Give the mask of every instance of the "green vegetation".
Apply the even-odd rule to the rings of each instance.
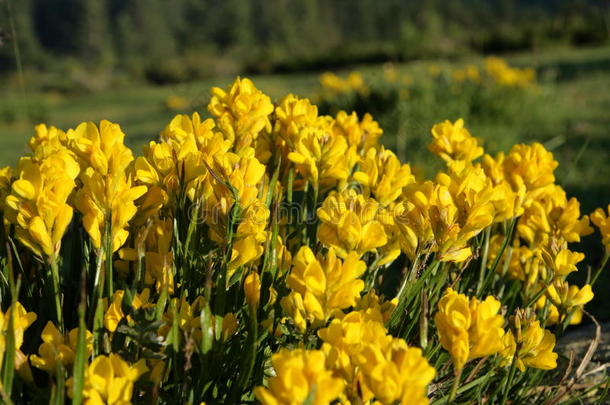
[[[608,42],[610,34],[610,2],[595,0],[470,0],[410,2],[401,0],[299,0],[4,0],[0,11],[0,66],[0,75],[16,72],[18,68],[13,47],[16,37],[20,50],[22,66],[29,82],[40,88],[69,92],[121,86],[134,80],[160,84],[182,82],[220,75],[234,75],[241,72],[266,73],[335,67],[355,63],[437,57],[460,57],[466,54],[542,49],[552,44],[577,45]]]

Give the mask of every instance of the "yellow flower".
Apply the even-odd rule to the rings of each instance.
[[[348,177],[351,169],[350,160],[345,157],[349,154],[346,140],[342,137],[329,133],[329,129],[324,126],[312,126],[302,129],[293,147],[288,154],[287,158],[294,163],[296,171],[306,180],[310,182],[315,186],[319,186],[324,189],[343,183]]]
[[[370,148],[361,163],[358,171],[353,174],[353,178],[359,183],[364,186],[366,191],[371,194],[381,205],[387,205],[397,199],[405,186],[416,181],[408,164],[401,165],[394,153],[381,147],[380,149]]]
[[[362,76],[359,72],[352,72],[344,79],[331,72],[324,72],[320,77],[320,83],[324,89],[328,90],[335,94],[341,94],[353,92],[357,92],[366,95],[369,91],[368,86],[366,85]]]
[[[293,261],[293,268],[286,281],[292,292],[282,300],[282,306],[292,317],[298,320],[302,318],[311,323],[321,324],[338,311],[355,305],[364,286],[364,282],[358,278],[366,271],[366,264],[359,260],[358,254],[351,252],[343,261],[337,258],[334,249],[330,249],[325,260],[320,254],[317,258],[309,247],[303,246],[296,255]],[[303,322],[295,322],[302,332],[305,326]],[[298,315],[293,312],[302,309]],[[288,301],[297,301],[294,304]],[[301,301],[303,306],[299,309]]]
[[[606,251],[610,251],[610,203],[607,208],[607,215],[602,208],[596,209],[592,215],[591,213],[591,220],[598,228],[602,237],[602,242],[606,249]]]
[[[23,344],[24,334],[25,330],[37,319],[37,315],[33,312],[27,312],[20,302],[16,302],[15,307],[10,306],[4,314],[0,309],[0,364],[3,364],[4,357],[6,349],[6,341],[9,325],[9,318],[12,312],[13,320],[13,325],[15,348],[15,367],[18,372],[31,380],[31,373],[27,361],[27,357],[20,350]]]
[[[12,167],[8,166],[0,169],[0,211],[4,211],[6,202],[5,201],[11,190],[12,172],[13,172]]]
[[[442,346],[451,354],[456,371],[461,370],[466,362],[476,358],[488,356],[499,352],[502,348],[502,338],[504,334],[503,326],[504,320],[502,316],[498,314],[501,303],[489,295],[483,302],[474,297],[469,300],[465,295],[457,293],[449,287],[438,304],[438,311],[434,318]]]
[[[471,248],[467,245],[468,241],[492,224],[494,217],[494,210],[492,202],[493,190],[481,167],[466,166],[463,162],[452,162],[449,173],[438,173],[437,178],[437,183],[431,195],[428,210],[428,214],[437,247],[442,261],[461,262],[469,258],[472,253]]]
[[[581,289],[574,285],[569,285],[567,281],[556,280],[548,287],[545,293],[548,299],[557,307],[565,314],[569,313],[573,308],[577,307],[582,308],[587,303],[593,299],[594,295],[592,291],[591,287],[588,283]]]
[[[535,71],[530,68],[519,69],[508,66],[505,60],[498,57],[488,57],[485,61],[485,70],[486,72],[496,84],[503,86],[516,87],[527,87],[533,84],[535,77]]]
[[[56,367],[57,361],[61,363],[63,367],[68,367],[74,362],[77,345],[78,328],[71,330],[66,338],[59,332],[53,323],[49,321],[43,330],[41,335],[43,342],[39,347],[38,352],[39,355],[31,355],[30,360],[32,365],[52,375],[56,374]],[[85,333],[86,349],[86,358],[91,354],[93,346],[93,334],[87,330]]]
[[[557,252],[547,248],[543,247],[542,255],[548,268],[552,269],[556,277],[563,277],[574,271],[578,270],[576,265],[584,259],[585,255],[579,252],[573,252],[566,248],[561,249]]]
[[[350,149],[354,148],[360,155],[372,148],[378,147],[378,140],[384,132],[370,114],[366,113],[360,121],[355,111],[348,115],[345,111],[340,111],[336,116],[332,124],[332,130],[335,135],[342,136],[346,139]],[[351,161],[352,157],[350,155],[350,167],[356,162]]]
[[[217,87],[212,89],[212,97],[208,105],[208,110],[215,119],[219,128],[234,145],[234,150],[238,152],[252,145],[261,132],[271,132],[271,123],[269,117],[274,108],[269,97],[256,88],[251,80],[237,78],[225,91]]]
[[[514,359],[516,366],[520,371],[524,371],[526,367],[548,370],[558,367],[556,362],[558,355],[553,350],[555,343],[555,336],[549,331],[540,327],[539,321],[525,318],[518,314],[512,321],[513,327],[504,336],[503,340],[504,348],[501,354],[504,358],[504,364],[511,364]]]
[[[109,231],[113,252],[117,251],[125,242],[129,234],[126,227],[137,211],[134,201],[143,195],[147,190],[146,186],[132,186],[132,177],[126,170],[133,160],[132,151],[123,144],[124,136],[119,126],[106,121],[101,121],[99,128],[93,123],[83,123],[69,133],[73,150],[83,161],[86,169],[80,173],[83,186],[77,193],[75,200],[75,206],[83,215],[83,224],[95,247],[100,249],[102,241],[102,235]]]
[[[366,309],[351,312],[332,321],[327,328],[321,330],[317,333],[323,341],[322,350],[326,352],[329,366],[347,382],[345,396],[352,404],[375,400],[388,404],[398,401],[420,405],[427,404],[427,385],[434,379],[435,371],[428,363],[419,348],[411,348],[402,340],[389,335],[383,324],[383,317],[378,307],[372,306]]]
[[[6,199],[5,217],[10,222],[16,225],[16,236],[18,240],[33,251],[36,255],[49,257],[55,260],[61,247],[61,240],[71,221],[74,209],[67,202],[75,186],[75,179],[79,171],[78,165],[70,155],[65,150],[54,153],[41,161],[36,161],[31,158],[25,157],[20,160],[16,174],[17,179],[12,183],[11,193]]]
[[[136,237],[135,245],[142,244],[141,238],[146,236],[146,240],[143,242],[145,271],[144,276],[144,281],[146,285],[155,287],[158,293],[167,288],[170,295],[174,290],[174,280],[173,257],[172,243],[173,233],[173,220],[169,219],[154,219],[150,225],[141,227]],[[115,262],[115,265],[120,268],[130,269],[128,262],[137,262],[138,258],[138,248],[128,248],[126,247],[119,250],[119,256],[121,261]]]
[[[269,378],[268,388],[258,386],[254,390],[254,394],[263,405],[278,405],[282,404],[291,405],[301,404],[307,402],[316,405],[324,405],[332,403],[343,391],[344,384],[341,379],[333,377],[332,372],[325,367],[326,357],[323,351],[298,349],[293,350],[281,349],[279,353],[274,354],[271,359],[276,376]]]
[[[327,246],[335,248],[338,257],[347,257],[350,252],[355,252],[359,257],[368,252],[383,246],[387,243],[387,236],[382,223],[378,220],[379,204],[373,198],[366,198],[352,190],[346,190],[340,193],[333,191],[328,196],[317,211],[317,215],[321,222],[318,228],[318,239]],[[394,258],[398,255],[393,252]]]
[[[260,300],[260,293],[261,283],[259,275],[256,271],[251,271],[246,277],[244,281],[244,290],[247,303],[253,308],[257,308]]]
[[[432,182],[427,181],[423,183],[413,183],[406,186],[403,191],[403,196],[398,200],[396,204],[386,211],[381,217],[387,230],[391,235],[390,239],[396,241],[404,253],[413,261],[418,253],[423,253],[423,247],[431,245],[434,240],[434,236],[429,218],[429,210],[432,196],[435,186]]]
[[[454,124],[447,120],[445,122],[434,125],[431,131],[432,136],[434,140],[429,146],[430,151],[437,155],[447,162],[456,160],[470,162],[483,155],[483,148],[478,146],[476,138],[472,137],[469,132],[464,126],[464,121],[460,118]]]
[[[589,218],[586,216],[580,217],[580,203],[574,198],[567,200],[565,192],[558,185],[548,189],[547,197],[533,200],[519,219],[517,227],[518,235],[533,247],[554,243],[560,246],[566,242],[579,242],[581,236],[586,236],[594,231],[589,225]]]
[[[484,155],[481,163],[486,175],[490,180],[494,187],[494,195],[492,198],[492,204],[494,205],[495,215],[494,222],[501,222],[519,216],[523,213],[523,205],[525,198],[525,187],[514,189],[507,180],[504,171],[505,155],[501,152],[494,158],[487,154]]]
[[[145,360],[141,359],[135,364],[131,365],[124,360],[117,354],[112,353],[107,356],[103,355],[97,356],[88,366],[85,371],[85,382],[83,391],[83,395],[87,404],[114,404],[118,405],[131,403],[133,392],[133,386],[140,376],[148,371]],[[72,388],[74,384],[74,380],[72,377],[67,380],[66,385],[68,388],[68,395],[72,397]]]
[[[363,379],[378,401],[387,404],[399,402],[405,404],[424,405],[428,404],[427,391],[427,386],[433,379],[435,375],[435,370],[427,361],[420,348],[409,347],[404,340],[394,338],[387,347],[382,347],[371,344],[365,346],[363,350],[358,356],[358,364],[362,369]]]
[[[525,203],[526,207],[533,200],[546,193],[553,184],[555,180],[554,173],[554,169],[558,166],[558,162],[554,160],[552,153],[546,150],[542,144],[538,143],[534,143],[530,145],[520,144],[513,146],[503,162],[504,174],[507,180],[511,185],[514,190],[525,190]]]
[[[104,318],[104,326],[108,331],[113,332],[117,329],[118,325],[125,316],[125,315],[122,309],[122,305],[124,294],[124,290],[118,290],[113,293],[112,301],[105,313]],[[147,305],[149,299],[150,291],[146,288],[141,293],[134,296],[131,304],[134,309],[138,309]]]

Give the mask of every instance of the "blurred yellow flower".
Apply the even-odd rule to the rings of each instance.
[[[591,215],[591,220],[598,228],[602,237],[602,242],[605,247],[607,252],[610,252],[610,203],[607,208],[607,215],[602,208],[598,208]]]
[[[258,307],[260,299],[260,295],[261,283],[259,275],[256,271],[251,271],[246,277],[244,281],[244,289],[246,301],[251,307],[256,308]]]

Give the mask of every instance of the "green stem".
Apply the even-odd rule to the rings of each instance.
[[[590,286],[593,287],[593,286],[596,282],[602,271],[605,267],[610,257],[610,250],[607,250],[603,258],[600,266],[596,271],[590,283]]]
[[[460,380],[461,379],[462,369],[460,369],[460,370],[456,372],[456,375],[452,385],[450,393],[447,402],[447,404],[451,404],[454,400],[456,395]]]
[[[512,382],[513,381],[516,370],[516,365],[518,353],[518,347],[514,355],[511,365],[507,380],[505,385],[502,399],[501,404],[502,405],[506,403]]]
[[[483,285],[484,278],[487,265],[489,249],[491,229],[491,226],[486,228],[481,262],[480,266],[479,277],[476,292],[477,297],[481,293]]]
[[[105,260],[106,270],[105,268],[106,276],[106,293],[108,298],[111,299],[113,292],[113,265],[112,261],[113,249],[111,225],[111,218],[108,218],[106,222],[105,233]]]
[[[59,275],[59,271],[56,257],[54,256],[49,258],[49,262],[52,282],[52,293],[54,301],[55,307],[55,320],[57,323],[59,330],[63,332],[63,321],[62,317],[61,296]]]

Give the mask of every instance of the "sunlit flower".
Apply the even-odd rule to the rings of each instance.
[[[283,404],[290,405],[308,402],[315,405],[324,405],[331,404],[343,391],[344,384],[341,379],[333,377],[332,372],[325,367],[326,357],[323,351],[298,349],[293,350],[281,349],[278,353],[274,354],[271,360],[276,374],[268,380],[268,388],[262,387],[256,387],[254,391],[255,397],[265,405],[278,405]]]
[[[397,157],[392,152],[381,147],[380,149],[370,148],[361,162],[359,170],[353,174],[353,178],[359,183],[382,205],[386,205],[397,199],[405,186],[415,181],[414,177],[408,164],[401,164]]]
[[[269,117],[274,108],[269,97],[256,88],[251,80],[238,78],[224,90],[217,87],[212,89],[212,97],[208,105],[208,110],[215,119],[218,127],[234,145],[234,150],[238,152],[253,144],[261,132],[271,132],[271,123]]]
[[[287,279],[287,283],[292,293],[286,297],[282,303],[288,313],[298,310],[298,304],[291,303],[286,301],[297,300],[298,303],[302,302],[304,311],[300,314],[294,314],[292,318],[299,319],[303,318],[311,323],[315,321],[322,323],[339,310],[346,309],[355,305],[364,286],[364,282],[358,278],[366,271],[366,264],[358,259],[358,255],[352,251],[343,261],[336,257],[334,249],[330,248],[326,259],[321,256],[316,257],[309,247],[303,246],[293,259],[293,267]],[[304,330],[304,321],[297,323],[299,329]]]
[[[512,327],[504,336],[503,340],[504,348],[501,354],[504,358],[504,364],[510,364],[515,360],[517,369],[524,371],[528,367],[546,370],[557,368],[557,354],[552,351],[555,345],[555,336],[549,331],[540,326],[539,321],[517,315],[512,320]]]
[[[366,198],[352,189],[339,193],[332,191],[317,211],[317,215],[321,222],[318,229],[318,239],[327,246],[335,248],[337,255],[345,258],[350,252],[354,252],[359,256],[383,246],[387,243],[387,236],[383,226],[377,217],[379,209],[378,203],[373,198]]]
[[[502,348],[502,338],[504,334],[503,326],[504,320],[502,316],[498,314],[501,303],[489,295],[483,302],[474,297],[469,298],[448,288],[438,305],[438,311],[434,318],[442,346],[451,354],[456,370],[461,370],[466,362],[476,358],[488,356],[499,352]]]
[[[433,142],[429,147],[430,150],[444,160],[448,162],[455,160],[470,162],[483,155],[483,148],[478,145],[476,138],[472,137],[469,132],[464,126],[464,121],[460,118],[454,124],[447,120],[445,122],[434,125],[431,131]]]
[[[31,158],[25,157],[20,160],[16,173],[17,179],[12,183],[11,193],[6,199],[5,217],[12,223],[16,225],[16,238],[39,256],[45,255],[54,261],[61,247],[61,240],[71,221],[74,209],[68,204],[68,200],[75,186],[75,179],[79,172],[78,165],[66,150],[54,153],[41,161],[35,161]]]

